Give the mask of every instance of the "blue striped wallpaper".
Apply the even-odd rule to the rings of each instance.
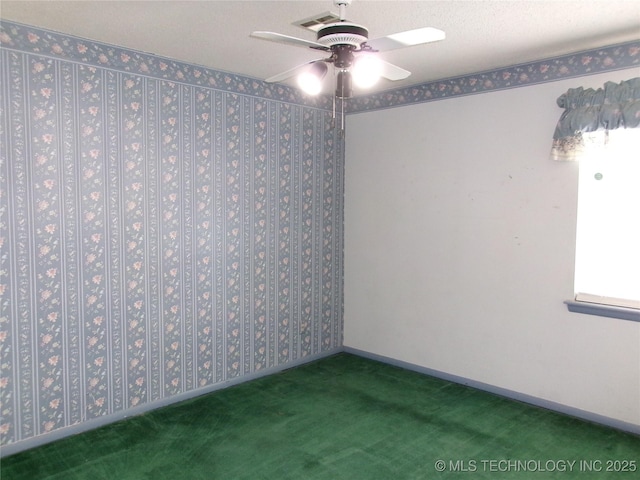
[[[0,141],[0,244],[0,343],[2,419],[0,426],[1,444],[7,445],[135,407],[186,393],[341,347],[342,338],[342,255],[343,141],[327,108],[308,103],[294,91],[239,77],[185,65],[3,21],[1,34]],[[171,67],[171,80],[161,76]]]

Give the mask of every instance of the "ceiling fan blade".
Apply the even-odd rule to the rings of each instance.
[[[255,31],[250,34],[251,37],[291,45],[305,47],[327,51],[329,48],[319,43],[273,32],[263,31]]]
[[[301,70],[308,65],[325,60],[319,59],[317,60],[309,61],[299,65],[291,69],[281,73],[265,79],[265,83],[273,83],[282,81],[294,76]]]
[[[389,80],[395,81],[404,79],[410,76],[411,72],[395,65],[380,59],[382,66],[381,76]]]
[[[445,39],[445,33],[441,30],[431,27],[425,27],[398,33],[367,41],[366,44],[375,50],[381,51],[385,51],[433,42]]]

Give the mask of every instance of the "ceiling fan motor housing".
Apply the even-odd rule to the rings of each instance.
[[[331,47],[335,45],[350,45],[357,48],[368,39],[368,30],[364,27],[356,24],[345,22],[339,22],[325,26],[317,32],[317,42],[328,47]]]

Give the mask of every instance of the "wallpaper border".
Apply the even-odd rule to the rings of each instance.
[[[521,87],[629,68],[635,66],[640,67],[640,40],[634,41],[582,51],[556,57],[434,81],[352,98],[348,103],[347,114],[384,109],[468,95]]]
[[[4,49],[39,55],[44,57],[145,76],[152,78],[214,89],[226,92],[246,95],[298,105],[328,110],[332,110],[332,96],[309,97],[299,90],[283,84],[269,84],[260,79],[197,65],[182,61],[105,43],[8,20],[0,20],[0,46]]]
[[[109,68],[165,80],[212,88],[223,91],[253,96],[327,110],[333,109],[332,96],[308,97],[298,89],[282,84],[269,84],[259,79],[191,64],[181,61],[108,44],[7,20],[0,20],[0,45],[4,48],[105,68]],[[640,66],[640,39],[633,41],[581,51],[560,56],[449,78],[392,89],[377,93],[353,97],[346,104],[346,114],[390,108],[466,95],[483,93],[526,86]]]

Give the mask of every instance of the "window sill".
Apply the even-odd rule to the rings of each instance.
[[[570,312],[580,313],[607,317],[640,322],[640,310],[632,308],[628,308],[622,307],[584,302],[580,302],[573,300],[568,300],[564,302],[567,306]]]

